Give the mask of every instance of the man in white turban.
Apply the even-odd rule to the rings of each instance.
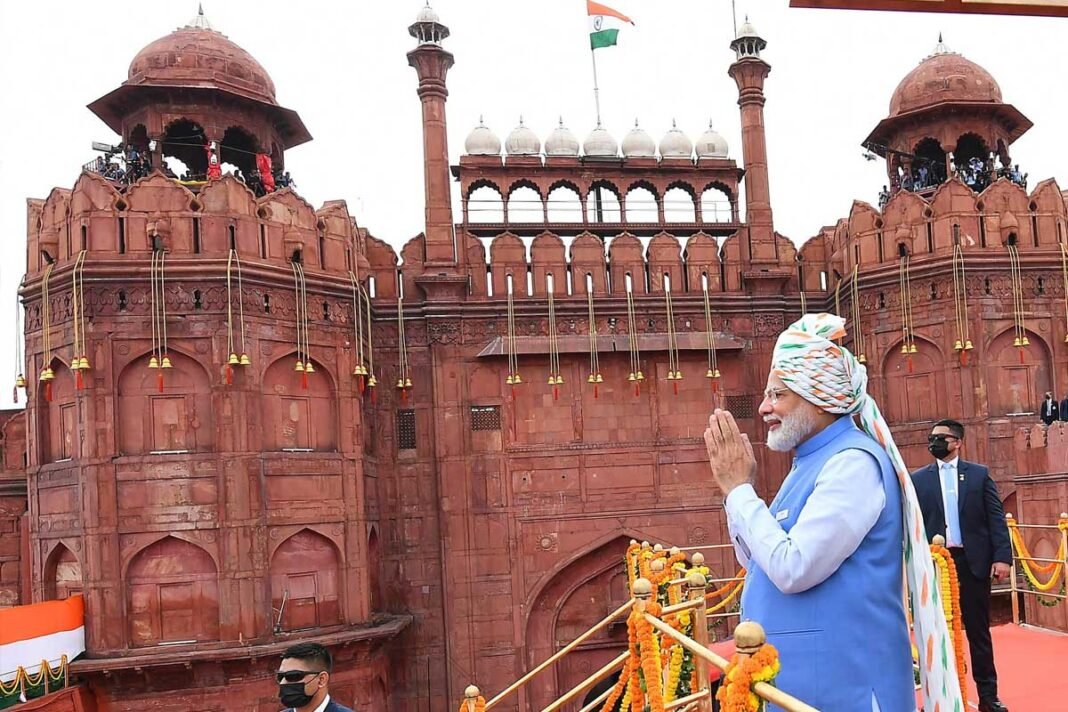
[[[715,480],[722,491],[730,534],[739,562],[748,569],[742,600],[742,617],[760,622],[780,654],[782,669],[776,682],[781,689],[824,712],[906,712],[915,709],[909,632],[902,596],[902,553],[910,589],[926,710],[964,711],[952,651],[917,502],[908,472],[874,401],[866,392],[867,372],[849,351],[832,341],[845,335],[842,318],[828,314],[808,314],[779,336],[760,412],[768,428],[766,445],[774,451],[795,451],[792,467],[771,505],[764,504],[750,484],[757,470],[752,448],[730,413],[716,409],[704,435]]]

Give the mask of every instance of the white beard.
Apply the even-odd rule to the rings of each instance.
[[[767,435],[767,447],[771,450],[781,452],[787,452],[792,450],[805,440],[817,428],[817,412],[809,408],[798,408],[780,421],[777,429],[769,431]]]

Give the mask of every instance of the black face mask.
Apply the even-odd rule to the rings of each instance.
[[[305,693],[305,683],[301,682],[296,682],[292,683],[284,683],[279,685],[279,698],[282,704],[289,708],[297,708],[305,706],[313,699],[313,695],[309,695]]]
[[[945,438],[938,438],[929,440],[928,450],[936,459],[944,460],[950,453],[948,442]]]

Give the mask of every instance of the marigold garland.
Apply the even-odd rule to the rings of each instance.
[[[1041,564],[1032,560],[1033,558],[1026,545],[1014,519],[1008,518],[1007,522],[1011,540],[1026,577],[1034,590],[1042,592],[1049,592],[1056,587],[1064,571],[1064,562],[1066,553],[1064,544],[1065,540],[1062,535],[1055,557],[1058,561]],[[1062,519],[1057,526],[1060,532],[1068,531],[1068,520]],[[1044,582],[1039,581],[1037,575],[1050,574],[1049,578]]]
[[[486,708],[486,702],[483,696],[480,695],[475,699],[474,712],[485,712]],[[469,712],[469,708],[467,704],[467,700],[465,700],[460,703],[459,712]]]
[[[753,685],[758,682],[771,682],[782,668],[777,651],[773,645],[765,644],[755,654],[748,656],[739,664],[739,654],[732,656],[724,675],[723,682],[715,695],[720,704],[720,712],[759,712],[762,708],[763,703],[753,691]]]
[[[951,630],[957,674],[963,699],[967,703],[967,682],[966,677],[967,665],[964,651],[962,619],[959,594],[959,583],[955,566],[950,553],[944,546],[931,545],[930,549],[933,561],[938,572],[938,581],[941,597],[941,601],[947,622]]]

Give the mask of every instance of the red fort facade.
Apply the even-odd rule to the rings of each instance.
[[[864,144],[887,160],[889,190],[880,208],[862,201],[800,246],[775,231],[764,132],[765,42],[747,22],[732,45],[743,141],[741,166],[711,128],[694,143],[674,128],[658,144],[637,126],[621,143],[599,127],[581,144],[563,125],[544,141],[522,125],[501,142],[485,125],[473,130],[455,166],[446,144],[448,30],[428,7],[410,28],[423,119],[426,225],[398,253],[355,222],[342,200],[312,207],[292,187],[258,192],[231,175],[206,181],[208,144],[248,177],[261,153],[281,167],[285,149],[311,139],[298,114],[277,104],[271,79],[255,60],[200,18],[139,52],[124,84],[89,106],[155,169],[130,182],[84,170],[72,186],[28,202],[24,314],[26,410],[0,417],[0,606],[85,595],[87,652],[70,667],[83,708],[102,710],[278,710],[273,670],[287,645],[309,639],[329,644],[337,659],[330,689],[341,702],[370,710],[450,710],[468,683],[495,693],[627,599],[619,557],[630,538],[687,546],[725,541],[723,510],[709,476],[700,435],[712,407],[729,407],[754,443],[766,439],[757,411],[776,335],[805,309],[836,311],[849,320],[847,345],[866,360],[871,385],[910,466],[926,462],[926,435],[935,419],[955,416],[969,428],[969,456],[990,465],[1008,510],[1027,521],[1054,522],[1068,499],[1068,424],[1035,425],[1042,394],[1066,389],[1065,198],[1052,178],[1026,189],[1017,175],[965,174],[970,162],[1011,164],[1010,144],[1031,126],[984,69],[940,46],[897,86],[889,113]],[[626,630],[608,627],[526,694],[518,708],[538,709],[612,658],[625,643]],[[774,494],[790,463],[759,446],[761,494]],[[734,574],[734,560],[719,553],[708,562],[716,578]],[[189,170],[184,180],[161,171],[166,158],[179,158]],[[1048,609],[1027,609],[1032,620],[1068,630]]]

